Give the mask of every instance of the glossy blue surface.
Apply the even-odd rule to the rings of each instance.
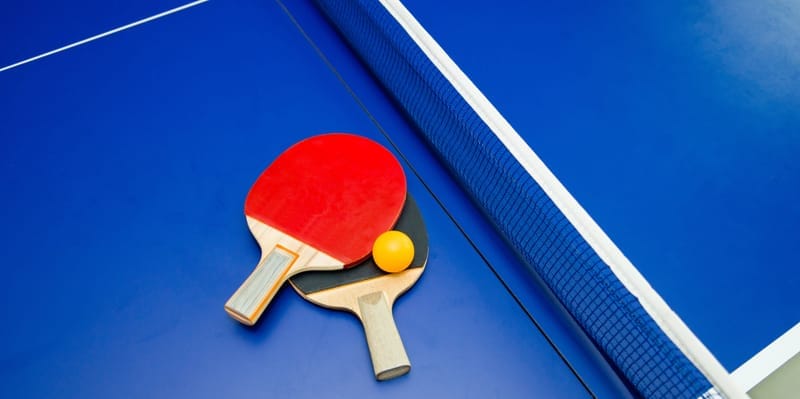
[[[800,284],[794,257],[800,235],[800,165],[797,161],[800,147],[800,29],[796,23],[800,8],[792,1],[773,0],[754,3],[730,1],[594,2],[574,0],[565,2],[476,3],[407,1],[407,6],[507,118],[645,276],[728,369],[733,370],[800,320],[796,297]]]
[[[390,145],[376,126],[297,29],[279,4],[259,1],[212,2],[0,74],[0,185],[5,195],[0,196],[0,269],[3,275],[0,302],[0,396],[5,397],[270,397],[591,397],[409,167],[409,189],[418,200],[429,229],[431,255],[426,273],[412,291],[398,301],[394,314],[413,366],[410,375],[385,383],[374,382],[361,326],[352,315],[317,308],[284,288],[256,328],[245,328],[228,318],[221,306],[258,260],[258,250],[245,225],[242,213],[244,196],[253,180],[280,151],[301,138],[327,131],[353,131]],[[429,186],[473,237],[529,311],[538,318],[599,397],[625,397],[624,388],[537,282],[526,274],[405,123],[344,46],[309,5],[300,1],[287,4],[305,30],[320,46]],[[63,26],[54,22],[37,43],[1,48],[0,59],[13,61],[64,44],[55,39]],[[82,23],[62,40],[69,41],[141,18],[139,10],[126,9],[107,23]],[[98,2],[81,4],[86,21],[100,21],[108,11]],[[15,24],[9,37],[26,36],[31,24]],[[30,11],[20,11],[20,18],[37,19]]]
[[[54,0],[31,0],[23,2],[5,2],[0,5],[0,35],[3,39],[0,43],[0,67],[8,65],[72,43],[148,17],[185,4],[179,0],[172,0],[153,2],[79,0],[72,1]]]

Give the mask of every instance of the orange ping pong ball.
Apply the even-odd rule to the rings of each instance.
[[[393,230],[382,233],[374,243],[372,252],[374,260],[378,267],[384,271],[391,273],[396,273],[404,270],[412,263],[414,256],[414,246],[410,238],[405,233]]]

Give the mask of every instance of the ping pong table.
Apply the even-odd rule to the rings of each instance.
[[[317,6],[305,1],[207,1],[116,4],[81,0],[67,4],[39,1],[3,6],[0,21],[1,150],[3,307],[0,352],[0,394],[4,397],[239,397],[386,396],[619,398],[641,395],[511,245],[497,234],[496,225],[454,179],[449,168],[351,44]],[[601,5],[577,0],[557,4],[406,1],[406,6],[501,112],[681,318],[744,390],[751,390],[800,350],[797,272],[791,255],[798,242],[800,182],[800,79],[797,75],[800,30],[791,22],[800,10],[787,1],[773,0],[757,6],[683,1],[635,6],[617,1]],[[374,382],[361,327],[353,316],[314,307],[284,287],[257,326],[247,329],[227,318],[221,306],[256,261],[259,253],[243,222],[242,207],[248,187],[270,160],[297,140],[326,131],[349,131],[376,139],[400,156],[429,229],[431,252],[428,268],[419,283],[396,303],[395,317],[413,366],[410,375],[387,382]]]

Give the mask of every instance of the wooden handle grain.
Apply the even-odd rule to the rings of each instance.
[[[410,369],[410,363],[394,321],[390,304],[383,290],[358,297],[359,315],[363,324],[376,378],[381,381],[391,379],[408,373]]]
[[[243,324],[254,325],[278,290],[287,279],[289,270],[297,255],[276,247],[262,259],[250,275],[225,304],[225,310],[232,317]]]

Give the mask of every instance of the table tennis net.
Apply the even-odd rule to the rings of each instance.
[[[472,93],[453,83],[461,71],[436,56],[449,58],[396,0],[317,0],[317,5],[408,116],[413,124],[514,249],[544,281],[597,346],[639,395],[648,398],[740,397],[736,394],[729,394],[711,377],[722,368],[678,345],[683,341],[672,331],[665,332],[662,322],[630,291],[613,267],[615,247],[589,217],[580,218],[585,213],[525,144],[521,150],[508,143],[519,138],[513,130],[476,89]],[[572,223],[576,221],[595,227],[612,248],[612,256],[603,253],[604,240],[589,240],[594,231]],[[577,209],[570,219],[564,210]]]

